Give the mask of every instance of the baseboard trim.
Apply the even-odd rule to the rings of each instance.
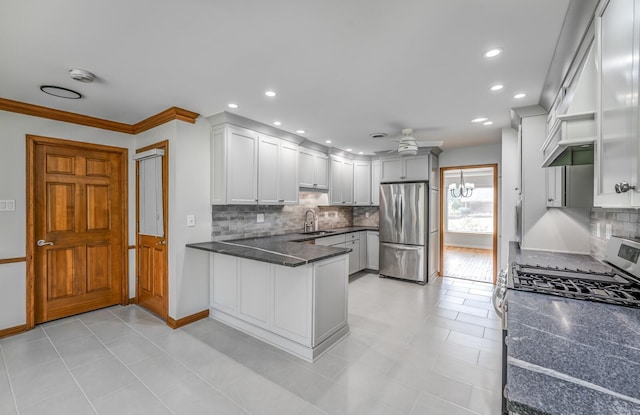
[[[2,338],[6,337],[25,332],[27,331],[27,327],[25,323],[24,325],[21,325],[0,330],[0,338]]]
[[[175,329],[182,327],[194,322],[209,317],[209,309],[196,313],[176,320],[170,317],[167,318],[167,325],[172,328]]]
[[[129,298],[128,303],[129,305],[133,304],[137,304],[137,298],[135,297],[131,297],[133,298]]]

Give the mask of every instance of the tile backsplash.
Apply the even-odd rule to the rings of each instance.
[[[590,237],[590,254],[598,259],[603,259],[605,255],[607,242],[606,235],[606,225],[610,224],[612,228],[612,235],[626,237],[636,237],[640,235],[640,226],[638,209],[615,209],[593,208],[591,211],[590,228],[591,226]],[[600,236],[597,236],[598,232],[598,225],[600,229]]]
[[[379,227],[379,209],[376,205],[375,207],[353,207],[353,226],[368,226]]]
[[[319,229],[325,229],[354,226],[353,207],[326,206],[328,199],[326,193],[308,192],[300,192],[299,197],[299,204],[294,206],[238,205],[212,206],[212,240],[218,240],[235,239],[274,235],[295,232],[303,232],[304,216],[307,209],[312,209],[318,217]],[[257,223],[257,217],[259,213],[264,214],[264,223]]]

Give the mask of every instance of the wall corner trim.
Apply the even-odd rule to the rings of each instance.
[[[167,325],[172,328],[175,329],[182,327],[194,322],[209,317],[209,309],[196,313],[176,320],[170,317],[168,317],[167,321]]]
[[[2,98],[0,98],[0,111],[5,111],[70,123],[128,134],[133,135],[143,132],[170,121],[176,120],[193,123],[200,114],[177,107],[172,107],[135,124],[127,124],[61,110]]]

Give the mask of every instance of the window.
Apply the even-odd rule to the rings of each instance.
[[[446,215],[446,230],[449,232],[472,233],[493,233],[493,206],[494,190],[492,186],[480,186],[476,184],[471,197],[453,198],[448,190],[447,192]]]

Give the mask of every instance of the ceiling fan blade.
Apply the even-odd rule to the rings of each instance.
[[[444,142],[442,141],[417,141],[418,146],[425,147],[438,147],[442,146]]]

